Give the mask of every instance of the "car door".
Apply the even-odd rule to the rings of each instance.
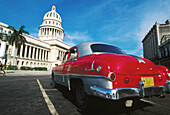
[[[69,52],[68,58],[66,62],[65,62],[63,74],[63,82],[66,83],[68,78],[71,74],[72,64],[73,66],[76,62],[78,57],[78,51],[77,47],[74,47],[70,49]]]

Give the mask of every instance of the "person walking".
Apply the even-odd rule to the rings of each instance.
[[[3,70],[3,66],[0,60],[0,71],[4,71],[3,72],[5,75],[5,71]]]

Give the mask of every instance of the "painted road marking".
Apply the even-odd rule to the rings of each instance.
[[[52,115],[59,115],[59,114],[56,110],[54,106],[46,93],[41,84],[39,80],[37,78],[37,82],[41,91],[47,105],[49,109],[49,111],[50,111]]]
[[[153,105],[155,105],[160,106],[160,105],[151,101],[146,100],[144,99],[140,99],[141,101],[149,103]]]

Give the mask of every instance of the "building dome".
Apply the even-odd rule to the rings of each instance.
[[[44,16],[43,20],[53,20],[61,22],[61,18],[60,15],[56,12],[56,8],[53,4],[52,9],[52,10],[46,13]]]
[[[63,41],[63,33],[64,31],[62,27],[62,21],[60,15],[56,12],[56,8],[53,4],[51,11],[47,12],[44,16],[42,23],[42,25],[40,25],[39,30],[39,36],[38,34],[39,39],[43,40],[47,40],[56,39],[62,41]]]

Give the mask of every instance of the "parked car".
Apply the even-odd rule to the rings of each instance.
[[[161,96],[166,92],[170,92],[170,73],[168,69],[164,66],[156,65],[154,63],[147,59],[131,55],[127,55],[124,51],[117,47],[110,45],[102,43],[90,42],[84,42],[86,43],[81,43],[69,49],[65,54],[62,64],[57,66],[52,69],[52,73],[51,77],[53,86],[57,86],[55,85],[58,84],[68,87],[68,89],[74,93],[75,100],[78,107],[82,109],[86,108],[89,102],[89,96],[95,96],[100,97],[106,99],[114,100],[118,100],[125,99],[125,104],[132,106],[133,100],[139,98],[151,96]]]

